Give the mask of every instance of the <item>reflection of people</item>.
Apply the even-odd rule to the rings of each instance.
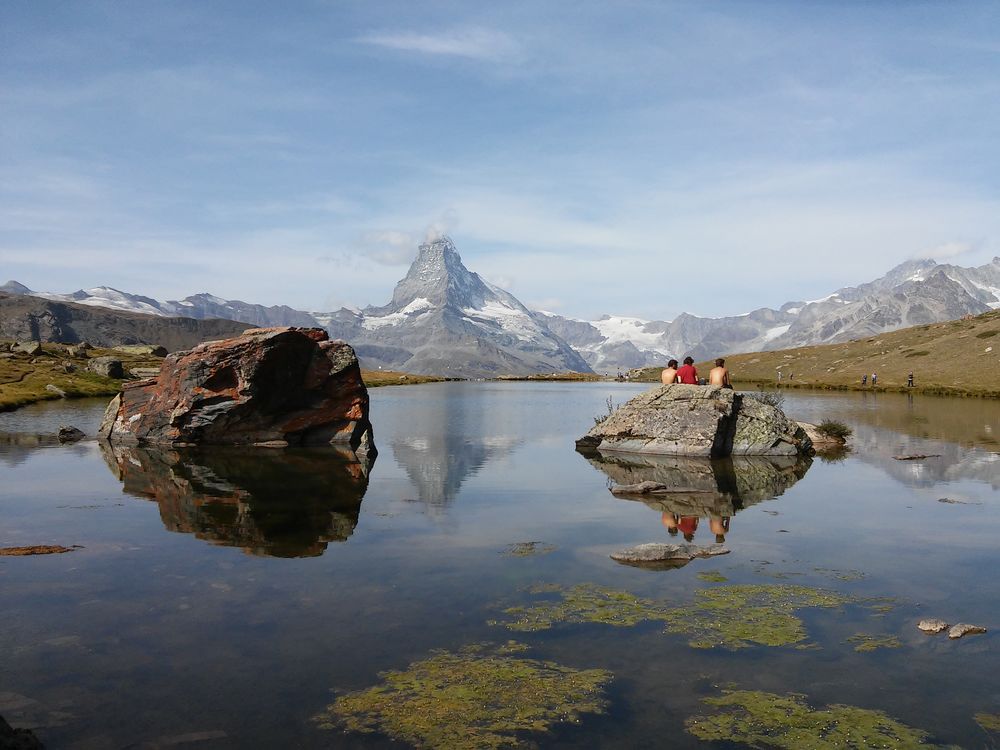
[[[715,360],[715,367],[709,372],[709,385],[716,385],[725,388],[731,388],[728,370],[725,366],[725,359],[719,358]]]
[[[715,541],[720,544],[725,542],[725,534],[728,533],[730,526],[730,517],[716,517],[714,516],[710,518],[710,529],[715,535]]]
[[[661,515],[661,522],[667,530],[668,534],[672,536],[676,536],[678,532],[678,519],[675,514],[668,512],[663,512]]]
[[[694,366],[694,362],[692,357],[689,356],[684,359],[684,364],[677,372],[677,376],[678,382],[686,384],[698,385],[698,377],[696,368]]]
[[[678,530],[683,534],[683,538],[689,542],[693,541],[694,536],[698,526],[699,520],[698,516],[681,516],[677,523]]]
[[[671,359],[668,363],[666,368],[661,373],[661,384],[671,384],[676,382],[677,370],[678,363],[676,359]]]

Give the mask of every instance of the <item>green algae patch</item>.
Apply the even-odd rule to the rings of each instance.
[[[816,567],[813,571],[833,579],[848,582],[865,579],[865,574],[861,571],[850,569],[842,569],[826,568]]]
[[[509,544],[503,549],[503,555],[511,557],[526,557],[549,554],[558,548],[554,545],[548,544],[544,542],[536,541]]]
[[[782,646],[800,643],[808,638],[804,626],[796,611],[805,608],[837,608],[856,600],[851,597],[835,592],[789,584],[747,584],[706,588],[696,592],[694,602],[689,606],[668,610],[666,618],[668,632],[690,635],[689,645],[696,648],[722,647],[734,650],[755,645]]]
[[[988,732],[1000,732],[1000,714],[992,714],[981,712],[974,715],[974,719],[978,725]]]
[[[880,636],[864,633],[857,633],[847,639],[847,642],[855,644],[853,649],[858,652],[871,652],[883,648],[898,648],[903,645],[897,636]]]
[[[596,623],[628,628],[646,620],[666,620],[669,611],[662,605],[651,600],[640,598],[629,592],[602,587],[592,584],[581,584],[568,588],[543,584],[527,589],[533,595],[555,595],[555,598],[542,599],[526,606],[513,606],[502,610],[507,619],[489,621],[492,625],[501,624],[513,631],[529,632],[549,629],[559,624],[572,623]]]
[[[722,710],[716,714],[692,717],[684,724],[689,733],[703,740],[738,742],[755,747],[786,748],[790,750],[842,750],[852,748],[893,748],[898,749],[939,747],[927,743],[928,734],[922,730],[910,727],[893,719],[883,712],[846,705],[833,704],[821,709],[813,709],[806,702],[805,697],[797,694],[780,695],[761,691],[734,690],[717,697],[708,698],[703,701]]]
[[[418,748],[492,749],[517,745],[528,739],[527,733],[546,732],[560,722],[579,722],[582,714],[602,714],[608,705],[602,691],[613,675],[602,669],[578,670],[551,662],[512,656],[528,647],[514,642],[497,647],[486,644],[467,646],[457,652],[435,651],[427,658],[410,664],[406,670],[383,672],[381,685],[341,696],[313,719],[321,729],[341,729],[363,733],[380,732],[396,740],[405,741]]]
[[[709,570],[707,571],[700,572],[695,576],[700,580],[708,582],[727,582],[729,579],[718,570]]]

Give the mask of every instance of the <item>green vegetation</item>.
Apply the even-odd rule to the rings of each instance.
[[[365,385],[370,388],[393,385],[409,385],[449,381],[459,379],[435,376],[419,375],[397,371],[379,370],[362,370],[362,379]]]
[[[858,633],[847,639],[847,642],[855,644],[854,650],[858,652],[871,652],[881,648],[898,648],[903,645],[897,636],[879,636],[863,633]]]
[[[989,732],[1000,732],[1000,714],[991,714],[982,712],[974,715],[974,720],[985,730]]]
[[[606,406],[606,413],[593,417],[595,425],[598,425],[602,423],[612,415],[621,404],[615,404],[611,395],[609,395],[605,402]]]
[[[140,368],[159,368],[162,358],[123,352],[112,349],[91,349],[86,352],[87,357],[71,357],[65,344],[42,344],[42,352],[32,357],[20,352],[6,353],[0,360],[0,411],[9,411],[31,403],[62,398],[61,392],[68,398],[111,396],[119,393],[123,381],[98,375],[87,370],[88,359],[103,356],[112,356],[122,361],[125,369]]]
[[[832,438],[845,441],[849,438],[853,431],[849,426],[837,420],[827,419],[820,423],[817,427],[817,431]]]
[[[702,589],[696,592],[694,602],[688,606],[670,610],[665,618],[668,632],[690,635],[689,645],[696,648],[721,647],[734,650],[754,645],[779,646],[801,643],[807,636],[802,621],[795,614],[796,610],[810,607],[836,608],[856,600],[851,597],[835,592],[788,584],[743,584]]]
[[[725,355],[731,378],[737,387],[747,389],[764,387],[833,389],[838,390],[872,390],[1000,398],[1000,349],[989,350],[988,340],[1000,334],[1000,309],[971,318],[902,329],[844,343],[803,347],[784,350]],[[633,380],[657,382],[662,367],[643,369]],[[861,376],[878,373],[878,386],[874,390],[870,382],[862,388]],[[914,388],[907,388],[907,377],[911,371],[914,375]],[[710,363],[698,363],[699,370],[710,367]],[[776,377],[780,370],[782,377],[779,385]]]
[[[509,618],[503,622],[493,621],[489,624],[504,624],[509,630],[525,632],[547,630],[558,624],[569,623],[599,623],[622,627],[633,626],[645,620],[665,620],[667,615],[666,608],[650,600],[640,598],[628,592],[610,589],[590,584],[580,584],[567,589],[557,586],[543,585],[530,588],[529,593],[536,595],[556,594],[558,598],[542,600],[528,606],[514,606],[502,610]]]
[[[592,373],[563,372],[565,373],[555,373],[520,375],[502,375],[497,377],[496,380],[509,381],[543,381],[562,382],[567,381],[572,382],[576,381],[589,382],[605,380],[605,377]]]
[[[709,570],[697,573],[696,577],[707,582],[727,582],[728,578],[719,571],[715,570]]]
[[[537,555],[544,555],[557,550],[556,546],[542,542],[535,541],[529,542],[520,542],[507,545],[503,553],[505,556],[518,557],[527,557]]]
[[[607,704],[602,691],[613,675],[601,669],[577,670],[554,663],[512,656],[528,647],[510,641],[500,648],[484,644],[468,646],[455,653],[441,650],[403,670],[383,673],[381,685],[341,696],[313,719],[323,729],[341,728],[362,733],[378,731],[419,748],[491,749],[520,745],[524,732],[545,732],[559,722],[579,722],[583,713],[604,713]]]
[[[705,698],[704,702],[721,710],[716,714],[691,717],[684,723],[688,732],[703,740],[736,742],[759,748],[763,747],[784,748],[791,750],[842,750],[856,748],[894,748],[898,750],[933,747],[927,743],[928,733],[900,723],[882,712],[846,705],[834,704],[822,709],[812,709],[803,696],[795,694],[781,695],[761,691],[733,690],[719,697]]]

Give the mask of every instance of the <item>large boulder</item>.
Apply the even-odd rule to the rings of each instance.
[[[104,356],[90,359],[87,365],[88,369],[98,375],[115,379],[123,379],[125,375],[123,364],[121,360],[110,356]]]
[[[331,341],[323,329],[282,327],[246,330],[240,337],[200,344],[192,350],[170,354],[163,362],[157,378],[127,383],[107,408],[99,433],[113,441],[170,445],[266,445],[270,446],[336,444],[362,455],[374,455],[368,395],[353,348],[341,341]]]
[[[757,455],[768,456],[808,454],[813,450],[808,436],[795,422],[787,418],[779,408],[727,388],[678,384],[668,384],[636,396],[591,429],[577,444],[579,448],[614,452],[721,457],[732,455]]]

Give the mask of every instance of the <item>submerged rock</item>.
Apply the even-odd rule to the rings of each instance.
[[[939,633],[949,628],[949,623],[939,619],[924,619],[918,623],[917,627],[924,632],[934,634]]]
[[[951,627],[948,633],[948,637],[951,639],[958,639],[971,634],[982,634],[987,632],[986,628],[981,626],[964,623],[960,623]]]
[[[312,445],[333,444],[347,446],[360,455],[374,452],[368,395],[353,348],[341,341],[330,341],[324,330],[283,327],[246,330],[240,337],[201,344],[190,351],[173,353],[164,360],[157,378],[129,383],[109,405],[100,432],[113,441],[175,445],[222,444]]]
[[[77,428],[72,426],[60,426],[57,435],[57,437],[60,443],[76,442],[85,438],[86,436],[84,432]]]
[[[775,406],[721,387],[669,384],[636,396],[591,429],[577,444],[580,450],[596,449],[602,452],[615,452],[714,457],[737,455],[792,456],[811,453],[812,445],[804,430]]]
[[[645,543],[637,546],[615,552],[610,555],[611,559],[621,563],[638,566],[667,564],[673,567],[681,567],[695,558],[708,557],[729,554],[730,550],[721,544],[715,544],[703,546],[686,543],[673,544],[657,543]]]

